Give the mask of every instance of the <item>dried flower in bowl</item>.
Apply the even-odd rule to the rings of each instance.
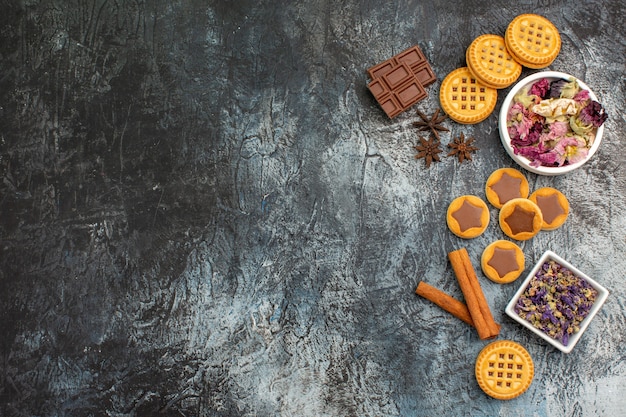
[[[551,251],[546,251],[536,264],[509,303],[506,308],[506,314],[563,352],[568,353],[572,350],[593,318],[597,313],[608,296],[608,291],[598,283],[577,269],[572,265]]]
[[[530,75],[514,85],[504,99],[499,113],[498,128],[502,144],[509,156],[524,169],[540,175],[561,175],[576,170],[588,162],[597,151],[602,141],[607,117],[607,113],[592,90],[582,81],[569,74],[553,71],[542,71]]]
[[[514,310],[522,318],[526,320],[545,333],[567,346],[569,341],[569,337],[580,330],[580,324],[589,313],[598,295],[597,290],[571,271],[554,260],[547,260],[535,274],[522,294],[517,301]]]
[[[512,104],[507,113],[506,126],[514,153],[530,160],[531,166],[559,167],[576,163],[585,159],[596,137],[596,131],[606,120],[608,116],[601,104],[591,98],[588,90],[581,88],[578,81],[574,77],[567,79],[555,79],[541,78],[533,83],[522,88],[512,99]]]

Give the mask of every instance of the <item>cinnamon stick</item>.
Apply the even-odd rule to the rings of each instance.
[[[468,324],[474,327],[473,321],[469,311],[466,305],[442,291],[422,281],[420,281],[416,289],[416,293],[426,299],[432,302],[444,310]]]
[[[466,249],[463,248],[458,250],[450,252],[448,255],[452,266],[464,296],[466,304],[478,333],[480,339],[484,340],[494,338],[499,334],[500,326],[495,322],[477,277]]]

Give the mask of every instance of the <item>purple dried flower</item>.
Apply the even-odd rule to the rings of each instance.
[[[545,78],[540,79],[540,80],[533,84],[529,92],[529,94],[538,96],[542,99],[547,98],[550,87],[550,82]]]
[[[572,309],[576,308],[575,307],[575,304],[573,300],[573,296],[568,294],[566,294],[560,299]],[[566,311],[568,311],[567,309]]]
[[[573,100],[580,103],[589,100],[590,97],[589,92],[588,90],[580,90],[573,98]]]
[[[579,119],[585,124],[594,126],[599,127],[607,120],[608,116],[601,104],[599,102],[591,100],[587,106],[583,107],[579,114]]]
[[[564,86],[568,85],[568,81],[563,79],[559,79],[550,83],[549,88],[548,97],[551,98],[560,98],[561,92]]]
[[[542,316],[542,320],[546,321],[550,321],[552,324],[556,324],[559,322],[558,321],[551,310],[549,309],[545,309]]]

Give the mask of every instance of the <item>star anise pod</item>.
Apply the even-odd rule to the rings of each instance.
[[[435,137],[440,140],[439,132],[443,131],[447,132],[450,130],[441,124],[448,116],[444,114],[439,117],[440,109],[437,109],[432,117],[428,118],[428,116],[417,109],[417,113],[422,120],[413,123],[413,125],[421,131],[426,131],[430,130]]]
[[[453,142],[448,144],[448,147],[451,149],[447,156],[457,156],[460,163],[464,162],[466,160],[472,160],[471,154],[479,149],[471,144],[476,140],[472,137],[466,139],[462,132],[459,137],[454,139]]]
[[[430,167],[431,163],[434,161],[440,162],[440,158],[438,154],[442,152],[442,150],[440,147],[440,141],[433,138],[427,140],[422,137],[419,137],[420,142],[421,143],[413,147],[419,152],[415,156],[416,159],[424,158],[427,167]]]

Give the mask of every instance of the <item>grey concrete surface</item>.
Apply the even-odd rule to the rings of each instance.
[[[398,1],[187,1],[26,0],[2,2],[0,34],[0,416],[572,416],[625,416],[626,171],[623,164],[625,147],[625,1]],[[484,343],[470,327],[413,294],[421,278],[461,299],[446,253],[466,246],[476,267],[485,245],[504,236],[494,219],[480,238],[459,240],[446,228],[445,213],[450,200],[465,193],[484,197],[484,182],[495,168],[516,166],[499,144],[497,112],[508,89],[500,91],[495,113],[475,126],[445,121],[444,145],[460,134],[475,137],[479,151],[465,164],[448,157],[428,168],[415,157],[417,108],[430,114],[439,108],[439,84],[448,72],[464,65],[465,49],[481,33],[501,34],[516,15],[531,12],[543,14],[557,26],[563,39],[561,53],[548,69],[571,73],[587,82],[609,112],[604,140],[596,156],[580,170],[555,178],[526,173],[531,189],[551,185],[568,195],[572,210],[565,226],[522,243],[528,266],[550,248],[610,289],[608,301],[571,354],[560,353],[504,315],[504,308],[518,285],[497,285],[478,275],[504,339],[520,342],[531,354],[537,370],[529,391],[512,401],[493,400],[481,391],[474,377],[474,362]],[[366,88],[366,69],[417,43],[423,49],[439,80],[427,89],[429,97],[393,120],[387,119]]]

